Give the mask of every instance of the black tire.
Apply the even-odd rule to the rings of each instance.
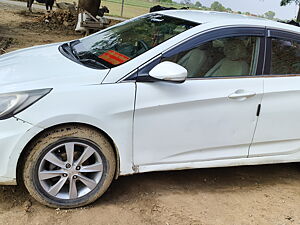
[[[114,177],[116,168],[116,159],[113,148],[110,143],[98,130],[88,127],[80,125],[65,125],[56,127],[45,132],[36,139],[29,148],[23,169],[23,180],[26,187],[30,194],[39,202],[47,206],[55,208],[72,208],[85,206],[97,200],[109,187]],[[62,143],[66,143],[75,141],[92,147],[101,157],[103,167],[103,171],[100,179],[94,189],[90,190],[90,192],[82,196],[71,199],[64,199],[52,196],[43,188],[39,179],[38,176],[40,165],[44,156],[54,148]]]

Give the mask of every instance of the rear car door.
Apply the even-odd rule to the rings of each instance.
[[[292,154],[298,153],[300,148],[300,61],[300,35],[278,30],[271,29],[268,31],[267,54],[264,81],[264,96],[262,101],[260,114],[255,135],[250,150],[250,157],[271,156],[286,156]]]
[[[263,79],[255,78],[256,74],[261,74],[264,50],[264,41],[265,29],[253,28],[225,28],[203,34],[186,42],[163,54],[161,59],[157,59],[139,71],[139,78],[137,82],[137,89],[134,122],[134,164],[140,167],[161,164],[173,164],[170,169],[179,168],[181,163],[190,163],[241,158],[247,157],[249,148],[254,132],[257,120],[256,112],[262,98],[263,90]],[[189,71],[188,79],[183,84],[163,82],[146,82],[150,70],[161,61],[173,61],[185,67]]]

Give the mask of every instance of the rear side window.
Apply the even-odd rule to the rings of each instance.
[[[280,39],[272,39],[272,49],[271,70],[271,74],[277,75],[290,74],[300,74],[300,43],[295,41]]]

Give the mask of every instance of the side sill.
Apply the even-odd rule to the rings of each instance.
[[[3,185],[8,185],[6,186],[13,185],[17,185],[17,183],[16,179],[9,179],[4,177],[0,177],[0,183],[1,187]]]
[[[211,161],[190,162],[186,163],[164,164],[157,164],[138,166],[138,173],[142,173],[156,171],[167,171],[180,170],[193,169],[208,168],[229,167],[238,166],[261,165],[272,164],[285,163],[289,163],[300,162],[300,153],[299,151],[293,154],[269,156],[255,157],[236,159],[217,160]]]

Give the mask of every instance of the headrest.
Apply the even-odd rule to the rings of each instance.
[[[247,56],[247,50],[245,45],[243,41],[239,39],[235,39],[233,40],[231,39],[230,41],[226,41],[224,44],[224,53],[226,57],[233,61],[242,60],[246,58]]]

